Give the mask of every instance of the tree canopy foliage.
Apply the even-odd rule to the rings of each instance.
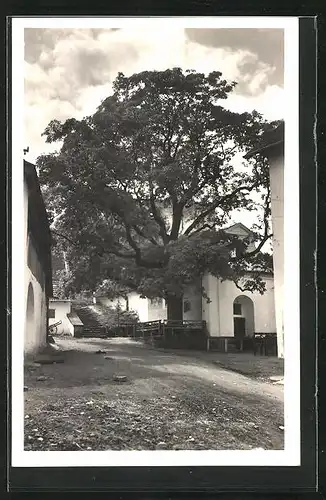
[[[113,93],[102,102],[94,114],[81,120],[71,118],[62,123],[56,120],[51,121],[44,131],[47,143],[59,143],[60,149],[55,153],[40,156],[37,161],[40,178],[52,223],[54,240],[59,250],[65,250],[71,269],[65,276],[66,290],[102,290],[112,295],[134,290],[146,297],[163,297],[167,299],[169,317],[180,316],[180,299],[186,286],[195,283],[206,271],[223,279],[233,279],[241,289],[264,290],[259,274],[271,261],[259,251],[270,236],[269,221],[270,211],[268,167],[264,158],[255,158],[246,163],[246,168],[237,168],[237,158],[252,148],[263,133],[277,124],[268,122],[257,112],[237,114],[224,108],[222,104],[234,89],[236,83],[226,81],[218,70],[207,75],[175,68],[164,71],[146,71],[127,77],[120,72],[113,85]],[[261,226],[256,231],[257,251],[247,253],[248,240],[241,241],[221,230],[228,222],[233,210],[256,210],[253,193],[261,193]],[[238,248],[237,258],[230,258],[230,249]],[[253,272],[248,279],[246,272],[249,264]]]

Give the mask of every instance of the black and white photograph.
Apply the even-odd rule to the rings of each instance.
[[[159,465],[274,465],[300,466],[299,187],[298,91],[298,18],[52,18],[13,18],[12,29],[13,146],[12,152],[12,346],[12,464],[21,467]]]

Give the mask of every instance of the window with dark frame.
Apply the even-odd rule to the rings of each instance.
[[[55,318],[55,309],[51,309],[50,307],[49,312],[48,316],[50,320],[51,319]]]
[[[234,303],[233,306],[233,314],[236,315],[242,315],[242,308],[240,303]]]
[[[156,298],[150,299],[150,302],[152,306],[157,307],[161,307],[163,305],[163,301],[162,298],[158,297]]]
[[[189,300],[185,300],[184,303],[183,312],[186,313],[190,311],[191,309],[191,304]]]

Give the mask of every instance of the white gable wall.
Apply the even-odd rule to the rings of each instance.
[[[253,301],[254,311],[254,331],[258,333],[275,333],[276,329],[274,299],[273,278],[266,277],[266,291],[262,296],[257,292],[252,293],[248,292],[241,292],[232,281],[221,281],[210,275],[206,275],[203,280],[203,285],[211,301],[208,305],[205,298],[202,299],[203,309],[203,319],[206,321],[208,330],[211,336],[234,336],[233,313],[233,304],[235,299],[240,296],[245,296]],[[252,325],[247,325],[249,329]]]
[[[50,299],[49,304],[49,309],[53,309],[55,312],[55,318],[49,318],[49,326],[59,321],[63,322],[56,327],[58,334],[68,334],[72,332],[71,324],[67,316],[71,311],[71,301],[69,300]]]
[[[243,226],[241,223],[237,223],[232,226],[225,229],[225,232],[232,235],[236,236],[240,239],[243,239],[248,237],[251,233],[251,231]],[[247,249],[248,252],[254,251],[256,247],[254,243],[249,243]]]

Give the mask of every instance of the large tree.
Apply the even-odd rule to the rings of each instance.
[[[250,161],[245,168],[240,168],[237,159],[254,145],[258,137],[277,124],[266,122],[258,112],[237,114],[229,111],[220,105],[234,89],[236,82],[227,82],[217,70],[207,75],[175,68],[164,71],[146,71],[127,77],[119,73],[113,85],[113,93],[102,102],[94,114],[81,120],[69,119],[62,123],[54,119],[45,129],[46,142],[60,144],[59,152],[38,157],[37,164],[50,216],[53,221],[53,236],[58,249],[64,250],[70,265],[65,277],[66,289],[79,291],[83,289],[95,290],[99,288],[115,294],[134,290],[146,297],[164,297],[167,302],[169,319],[182,319],[182,297],[185,287],[195,283],[206,271],[223,279],[231,279],[242,289],[265,291],[260,272],[266,268],[266,259],[260,250],[269,236],[269,180],[267,163],[263,158]],[[234,210],[257,210],[254,193],[261,195],[261,226],[256,232],[257,249],[248,253],[248,240],[240,241],[221,230]],[[237,257],[230,258],[230,250],[237,247]],[[248,264],[253,272],[248,279]]]

